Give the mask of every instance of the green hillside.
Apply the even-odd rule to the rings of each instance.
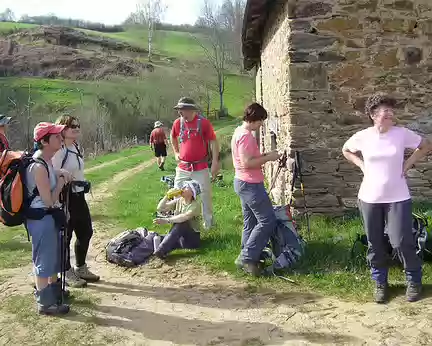
[[[141,52],[125,50],[113,50],[93,43],[81,42],[75,47],[59,46],[45,38],[41,27],[27,24],[2,22],[0,26],[0,39],[12,39],[20,45],[20,49],[26,49],[23,55],[24,59],[15,59],[20,62],[27,58],[31,60],[20,67],[23,71],[0,78],[0,112],[27,114],[29,95],[31,102],[31,123],[45,119],[54,119],[61,113],[71,113],[87,119],[89,124],[97,124],[103,118],[110,130],[115,132],[120,129],[116,135],[121,137],[137,135],[141,138],[149,130],[152,122],[157,119],[166,119],[167,124],[176,117],[172,107],[181,95],[191,95],[205,110],[210,99],[210,110],[219,109],[219,96],[215,72],[207,60],[199,42],[206,44],[206,37],[202,35],[173,31],[155,31],[153,41],[154,53],[150,69],[146,68],[148,64],[147,49],[147,30],[141,27],[129,27],[126,31],[117,33],[103,33],[80,29],[74,31],[88,38],[95,38],[138,48]],[[235,66],[227,68],[224,100],[224,104],[231,116],[240,116],[245,105],[253,98],[253,81],[251,76],[238,73],[239,68]],[[100,65],[100,61],[106,61],[108,68],[114,66],[113,71],[104,74],[101,78],[96,75],[82,75],[78,66],[94,63],[92,59],[98,62],[98,69],[103,71],[105,67]],[[39,75],[29,76],[28,67],[41,63],[41,68],[35,68]],[[42,50],[42,56],[47,62],[40,62],[40,57],[30,57],[35,50]],[[139,73],[129,73],[127,69],[145,66]],[[74,72],[68,75],[66,71],[72,67]],[[42,69],[49,64],[48,73]],[[10,99],[16,100],[14,104],[9,103]],[[99,130],[93,129],[94,137]],[[56,55],[58,51],[67,53]]]

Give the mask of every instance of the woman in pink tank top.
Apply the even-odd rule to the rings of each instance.
[[[246,272],[255,276],[259,276],[262,271],[260,264],[260,258],[263,250],[267,244],[276,227],[276,218],[271,201],[265,189],[264,182],[264,176],[262,172],[262,167],[266,162],[279,160],[280,154],[276,151],[261,154],[257,142],[252,132],[259,130],[263,122],[267,117],[267,112],[259,103],[254,103],[246,108],[243,119],[243,124],[236,129],[233,135],[231,144],[232,154],[235,171],[234,188],[241,201],[244,223],[242,238],[241,251],[236,261],[236,265]]]
[[[394,111],[396,100],[385,95],[378,94],[372,96],[367,100],[365,110],[367,116],[371,119],[373,126],[355,133],[344,145],[342,150],[345,158],[360,168],[363,173],[363,178],[358,195],[360,209],[363,219],[364,228],[368,239],[368,251],[367,260],[371,268],[372,278],[375,282],[375,302],[384,303],[388,298],[388,262],[387,243],[385,239],[385,231],[386,225],[389,240],[404,265],[407,283],[406,297],[408,301],[415,301],[419,299],[421,294],[422,270],[421,260],[416,252],[416,246],[412,230],[412,203],[406,179],[406,175],[416,162],[425,156],[431,149],[431,143],[412,131],[404,127],[394,126]],[[410,149],[415,152],[405,161],[405,149]]]

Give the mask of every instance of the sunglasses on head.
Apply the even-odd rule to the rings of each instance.
[[[69,126],[69,128],[74,129],[80,128],[80,125],[78,124],[73,124]]]

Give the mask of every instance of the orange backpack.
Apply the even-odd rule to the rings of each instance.
[[[9,227],[17,226],[25,223],[26,217],[26,213],[29,208],[31,203],[35,197],[39,195],[36,187],[31,195],[26,186],[26,176],[29,165],[36,162],[43,164],[49,173],[47,164],[44,160],[33,158],[32,154],[28,152],[6,150],[2,152],[0,159],[0,222]]]

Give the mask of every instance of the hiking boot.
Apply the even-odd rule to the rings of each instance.
[[[242,270],[251,275],[255,277],[257,277],[261,276],[263,271],[259,263],[247,262],[243,262]]]
[[[243,263],[240,257],[240,254],[236,259],[234,263],[235,263],[235,264],[238,269],[242,269],[243,267]]]
[[[70,309],[68,304],[58,304],[57,301],[58,300],[57,293],[57,288],[51,284],[46,287],[45,288],[35,292],[36,299],[37,305],[37,310],[39,314],[50,315],[63,315],[68,313]]]
[[[52,316],[55,315],[62,315],[67,314],[70,310],[70,309],[69,305],[65,304],[54,304],[49,306],[45,306],[38,304],[37,306],[37,310],[39,314],[48,315]]]
[[[87,264],[84,264],[84,265],[80,267],[76,267],[75,270],[76,275],[81,279],[90,282],[96,282],[100,280],[100,276],[97,275],[91,272],[88,267]]]
[[[422,287],[421,283],[415,283],[409,282],[407,285],[406,294],[406,298],[408,302],[414,302],[420,300],[421,297]]]
[[[67,271],[66,272],[66,282],[68,286],[76,288],[82,288],[87,286],[87,282],[78,276],[73,268],[72,268]]]
[[[376,283],[375,290],[375,302],[379,304],[383,304],[387,302],[388,296],[388,283]]]

